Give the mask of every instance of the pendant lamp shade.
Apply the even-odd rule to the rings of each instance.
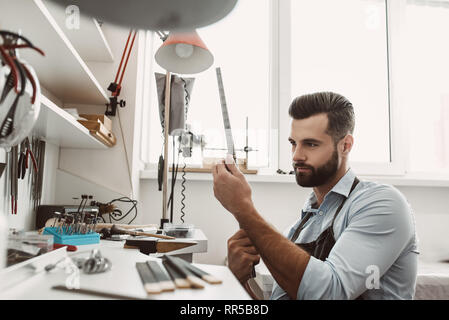
[[[78,6],[80,13],[88,15],[103,21],[123,26],[147,30],[189,30],[209,25],[220,20],[230,13],[236,4],[237,0],[127,0],[50,0],[65,7],[72,5]]]
[[[158,50],[155,55],[155,59],[160,66],[169,72],[181,74],[193,74],[201,72],[209,68],[213,64],[214,60],[213,56],[199,36],[196,31],[185,33],[171,33]]]

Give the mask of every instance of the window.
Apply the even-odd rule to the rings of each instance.
[[[449,45],[446,40],[449,28],[449,1],[442,0],[240,0],[234,11],[221,22],[199,30],[200,35],[215,57],[215,66],[196,76],[188,118],[194,133],[207,135],[207,144],[204,156],[223,156],[226,151],[209,149],[226,148],[215,70],[217,66],[221,67],[236,148],[242,149],[245,145],[245,118],[249,117],[249,146],[259,151],[250,153],[250,166],[268,167],[271,173],[278,168],[289,171],[291,167],[291,151],[287,138],[290,132],[290,120],[287,110],[292,99],[297,96],[318,91],[333,91],[344,95],[353,103],[356,117],[355,144],[351,153],[351,166],[361,175],[420,173],[449,173]],[[155,91],[153,87],[151,110],[150,141],[150,161],[155,164],[163,147]],[[198,165],[201,161],[201,154],[197,152],[189,162]],[[155,37],[153,52],[160,46],[160,41]],[[164,72],[154,63],[153,71]],[[241,151],[238,156],[245,157]]]
[[[402,79],[404,94],[401,95],[401,103],[406,107],[407,111],[404,115],[408,124],[409,160],[409,172],[449,172],[449,42],[447,41],[449,33],[449,2],[441,1],[406,1],[403,47],[403,53],[404,73]]]
[[[356,117],[355,135],[355,144],[351,153],[351,160],[355,162],[390,163],[390,145],[388,67],[387,33],[385,1],[347,0],[292,0],[290,12],[290,32],[289,45],[291,65],[290,69],[290,101],[296,96],[319,91],[331,91],[342,94],[353,103]],[[281,105],[280,117],[288,117],[288,105]],[[280,144],[287,144],[287,140],[283,141],[285,134],[281,132]]]
[[[185,159],[187,164],[199,165],[202,161],[202,157],[222,157],[226,154],[226,150],[215,150],[226,148],[226,144],[215,67],[221,68],[229,115],[236,149],[243,149],[246,144],[246,116],[249,123],[249,146],[258,151],[249,153],[249,167],[264,167],[268,165],[270,92],[269,49],[269,0],[244,0],[239,2],[231,14],[221,21],[210,26],[196,30],[214,56],[214,65],[203,73],[185,76],[195,78],[186,122],[191,125],[191,132],[205,135],[207,144],[203,156],[199,149],[194,149],[192,157]],[[150,142],[149,159],[150,163],[156,163],[161,152],[163,139],[161,126],[159,120],[155,82],[151,81],[152,88],[150,118]],[[154,36],[153,55],[159,47],[162,42]],[[154,80],[154,72],[166,73],[154,62],[152,76]],[[245,153],[237,150],[237,155],[240,159],[245,157]]]

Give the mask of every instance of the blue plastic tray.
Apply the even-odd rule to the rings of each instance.
[[[100,235],[95,232],[84,234],[80,234],[78,233],[70,235],[63,233],[62,234],[57,232],[58,227],[46,227],[44,230],[44,234],[53,235],[54,237],[54,243],[72,245],[96,244],[100,242]]]

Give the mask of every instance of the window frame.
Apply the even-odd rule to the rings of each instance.
[[[398,61],[400,46],[395,44],[392,39],[397,37],[400,30],[398,24],[391,24],[392,18],[399,14],[405,0],[394,1],[388,0],[384,0],[386,11],[386,35],[387,46],[388,90],[390,141],[390,162],[386,163],[366,162],[350,162],[350,166],[358,173],[356,174],[375,176],[380,175],[387,176],[391,175],[396,176],[403,176],[406,172],[407,147],[404,134],[406,133],[404,123],[401,119],[401,107],[397,100],[398,93],[394,87],[395,79],[397,79],[399,73],[396,62]],[[291,72],[291,51],[290,38],[291,32],[290,27],[291,1],[273,0],[279,4],[279,14],[280,26],[278,36],[280,40],[279,46],[280,66],[279,82],[281,87],[279,101],[279,106],[285,106],[290,104],[291,94],[290,90]],[[284,170],[291,167],[291,154],[290,145],[287,140],[290,128],[290,119],[286,117],[279,117],[279,146],[278,151],[279,163],[279,167]]]

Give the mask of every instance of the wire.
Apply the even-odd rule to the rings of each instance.
[[[186,185],[185,187],[186,179],[185,177],[186,175],[185,167],[186,168],[185,158],[184,160],[183,171],[182,175],[181,192],[181,210],[180,208],[181,214],[180,219],[182,223],[186,222],[184,221],[185,211],[184,213],[186,194],[185,196]],[[185,108],[186,108],[185,113],[185,117],[187,120],[187,116],[190,99],[190,95],[188,90],[187,89],[187,84],[183,77],[181,78],[184,84],[185,98]]]
[[[138,202],[139,201],[131,199],[128,197],[122,197],[120,198],[111,200],[111,201],[106,204],[110,205],[115,202],[132,203],[132,205],[130,209],[123,215],[123,212],[119,209],[114,209],[114,211],[113,212],[108,214],[110,222],[115,221],[120,221],[124,219],[134,210],[135,212],[134,217],[127,224],[131,224],[136,218],[138,214],[137,206]]]
[[[176,182],[175,177],[176,174],[175,169],[175,140],[173,136],[172,143],[173,143],[172,150],[173,155],[172,174],[172,181],[171,186],[170,203],[171,201],[170,208],[170,222],[173,223],[173,219],[174,199],[174,187]]]
[[[184,202],[186,198],[185,193],[186,188],[185,186],[186,180],[185,175],[186,177],[186,170],[185,172],[186,164],[184,160],[183,172],[182,176],[181,191],[181,210],[180,208],[181,214],[180,218],[182,222],[183,224],[184,222],[185,211],[184,213],[185,206],[185,204]]]
[[[188,108],[189,106],[190,99],[190,95],[187,89],[187,84],[184,78],[181,78],[182,82],[183,80],[185,95],[185,118],[187,119]]]

